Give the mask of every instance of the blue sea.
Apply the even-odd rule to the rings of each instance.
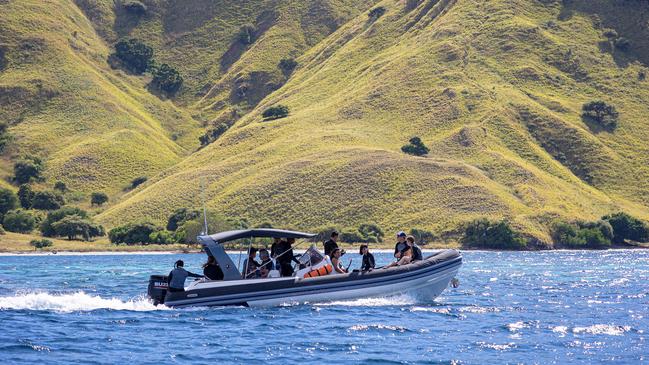
[[[60,364],[69,363],[102,364],[132,363],[145,364],[177,363],[188,364],[282,364],[289,363],[382,364],[605,363],[636,364],[649,363],[649,250],[610,250],[604,251],[506,252],[464,252],[464,264],[459,273],[460,287],[447,289],[435,302],[419,303],[407,296],[269,308],[224,307],[183,309],[156,308],[145,299],[148,276],[153,273],[167,273],[178,258],[184,259],[188,270],[198,272],[205,257],[201,254],[0,256],[0,362],[11,364],[33,363]],[[389,254],[377,253],[378,263],[388,263]]]

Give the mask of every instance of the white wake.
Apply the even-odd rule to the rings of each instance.
[[[0,297],[0,310],[26,310],[49,311],[63,312],[90,311],[102,309],[137,311],[149,311],[167,309],[167,307],[161,306],[156,307],[150,301],[143,297],[125,301],[115,298],[106,299],[98,296],[89,295],[81,291],[76,293],[66,294],[51,294],[46,292],[18,294],[11,296]]]

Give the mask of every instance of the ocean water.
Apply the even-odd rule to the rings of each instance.
[[[506,253],[486,252],[464,252],[464,264],[459,273],[460,287],[447,289],[435,302],[419,303],[406,296],[272,308],[225,307],[182,309],[156,308],[144,298],[149,274],[168,272],[176,258],[184,259],[189,270],[198,271],[205,255],[194,254],[182,255],[0,256],[0,362],[14,364],[42,362],[47,364],[72,363],[167,363],[200,364],[210,363],[277,364],[311,362],[394,364],[583,363],[649,363],[649,251],[643,250],[580,251]],[[380,264],[388,262],[390,254],[375,254]],[[361,263],[355,254],[355,264]]]

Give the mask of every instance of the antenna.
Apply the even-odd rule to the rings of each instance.
[[[207,212],[206,214],[205,192],[204,180],[204,176],[201,176],[201,196],[203,208],[204,222],[204,230],[203,234],[208,236]]]

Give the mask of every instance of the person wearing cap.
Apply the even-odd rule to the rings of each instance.
[[[325,255],[327,255],[331,258],[334,249],[339,248],[337,241],[339,236],[339,232],[333,231],[330,236],[330,239],[325,242],[324,243],[324,251]],[[341,256],[345,254],[345,250],[341,250]]]
[[[404,251],[409,248],[408,247],[406,240],[407,234],[403,231],[399,231],[396,236],[397,236],[397,242],[395,245],[394,253],[394,257],[398,260],[401,258],[403,251]]]
[[[244,260],[243,267],[243,271],[244,273],[243,278],[246,279],[253,278],[259,276],[259,268],[260,264],[255,260],[257,252],[257,248],[251,246],[248,252],[248,258]]]
[[[184,269],[184,263],[181,259],[175,262],[174,268],[169,274],[167,279],[168,287],[168,292],[180,292],[184,291],[184,284],[187,277],[191,277],[202,278],[203,276],[196,274],[190,272]]]

